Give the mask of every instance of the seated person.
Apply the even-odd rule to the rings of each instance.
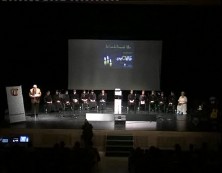
[[[218,104],[218,99],[214,96],[210,96],[209,98],[209,102],[208,109],[209,113],[213,115],[212,117],[210,118],[216,117],[214,115],[217,115],[213,113],[216,113],[218,111],[219,103]]]
[[[157,107],[159,112],[165,112],[166,104],[166,100],[167,100],[165,96],[163,90],[158,97],[157,99],[159,100],[157,100],[158,104]]]
[[[73,91],[70,95],[70,99],[73,109],[75,110],[79,108],[79,94],[75,91],[77,90],[73,90]]]
[[[173,91],[172,90],[169,96],[168,96],[167,111],[167,112],[171,112],[174,113],[175,111],[176,106],[177,102],[176,97]]]
[[[210,115],[209,120],[209,121],[211,125],[213,130],[219,129],[220,127],[221,113],[219,111],[219,101],[216,96],[213,96],[213,95],[209,97],[209,102],[208,109],[206,109],[208,115],[208,111]]]
[[[139,98],[139,109],[141,109],[141,107],[144,107],[144,110],[146,110],[147,96],[146,97],[145,92],[143,89],[142,92]]]
[[[89,105],[88,95],[84,89],[81,95],[81,97],[82,109],[88,109],[89,107],[88,103]]]
[[[70,100],[70,98],[68,90],[66,90],[63,96],[62,102],[63,104],[63,110],[70,109],[72,110],[72,106]]]
[[[185,92],[183,91],[182,90],[181,95],[178,100],[177,110],[177,114],[184,115],[188,114],[187,113],[187,97],[185,96]]]
[[[136,105],[136,101],[135,94],[134,95],[133,90],[130,90],[130,93],[128,95],[128,104],[127,102],[128,106],[128,110],[132,110],[130,109],[137,110],[135,109]]]
[[[151,91],[151,93],[149,97],[149,111],[154,111],[155,112],[157,108],[157,96],[155,91],[153,91],[155,90]]]
[[[95,109],[97,106],[96,98],[97,99],[95,92],[93,91],[95,90],[91,90],[91,91],[88,97],[89,101],[89,108],[91,109]]]
[[[45,112],[48,113],[53,111],[53,106],[52,97],[49,90],[48,90],[45,95],[44,98],[44,104]]]
[[[107,98],[107,93],[105,93],[105,90],[102,90],[98,97],[99,101],[99,108],[100,110],[104,110],[106,106]]]
[[[60,93],[57,89],[56,91],[52,98],[53,103],[55,112],[61,112],[63,110],[62,99],[60,95]]]

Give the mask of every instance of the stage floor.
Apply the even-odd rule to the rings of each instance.
[[[43,111],[36,117],[27,112],[26,115],[26,120],[22,122],[10,123],[6,120],[0,123],[1,130],[0,133],[0,137],[15,137],[26,134],[30,137],[33,143],[33,146],[40,147],[50,147],[61,140],[65,142],[68,147],[72,147],[76,141],[80,140],[81,133],[83,124],[86,118],[93,125],[94,137],[94,144],[98,149],[100,151],[105,151],[106,142],[105,144],[107,135],[131,135],[134,139],[134,147],[138,147],[147,148],[153,145],[165,149],[172,149],[176,143],[180,144],[184,150],[188,149],[189,144],[191,143],[198,147],[204,142],[208,142],[211,148],[214,149],[218,147],[218,143],[221,143],[221,126],[219,122],[212,122],[203,114],[201,112],[184,115],[179,115],[172,113],[163,113],[143,111],[131,111],[127,112],[127,108],[123,107],[121,114],[114,114],[113,107],[111,106],[102,111],[92,110],[87,110],[75,111],[67,110],[60,113],[44,113]]]
[[[219,123],[213,123],[199,113],[198,115],[192,114],[183,115],[179,115],[172,113],[163,113],[143,111],[128,111],[123,108],[121,114],[115,115],[112,107],[107,107],[105,111],[91,110],[87,110],[75,111],[67,110],[60,113],[47,113],[41,112],[38,117],[32,116],[28,113],[26,113],[26,121],[22,122],[13,123],[9,123],[9,121],[5,121],[0,124],[1,128],[8,128],[45,129],[81,129],[86,117],[93,126],[94,130],[119,130],[117,129],[126,130],[137,130],[160,131],[176,131],[199,132],[203,132],[220,131],[220,127]]]

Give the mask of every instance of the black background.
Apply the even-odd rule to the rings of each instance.
[[[181,5],[162,5],[98,4],[52,3],[1,3],[0,9],[1,33],[1,50],[0,54],[1,60],[1,109],[4,110],[7,105],[5,86],[22,85],[25,102],[28,96],[28,91],[35,82],[44,92],[49,89],[66,89],[68,84],[68,39],[112,39],[163,40],[163,45],[161,75],[161,90],[168,92],[172,89],[179,94],[181,90],[185,91],[189,100],[200,99],[207,99],[211,94],[221,98],[221,59],[221,6]]]

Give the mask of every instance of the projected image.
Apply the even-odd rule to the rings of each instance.
[[[68,43],[68,88],[91,89],[99,90],[101,89],[112,90],[115,88],[120,88],[123,90],[128,90],[133,88],[137,90],[160,90],[161,59],[162,55],[162,40],[109,40],[87,39],[70,39]]]
[[[134,51],[134,47],[132,42],[122,41],[113,41],[111,42],[112,41],[105,43],[104,48],[104,55],[101,59],[101,65],[106,68],[131,68],[133,67]]]

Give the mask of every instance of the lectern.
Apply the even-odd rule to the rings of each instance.
[[[122,112],[122,91],[121,90],[117,88],[116,90],[115,88],[115,93],[114,108],[114,114],[121,114]]]

